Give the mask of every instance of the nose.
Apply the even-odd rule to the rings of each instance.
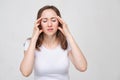
[[[50,21],[48,21],[48,27],[51,27],[52,26],[52,22]]]

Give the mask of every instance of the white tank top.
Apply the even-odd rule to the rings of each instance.
[[[35,79],[33,80],[69,80],[69,70],[68,72],[69,68],[69,63],[70,65],[68,55],[68,50],[71,50],[68,48],[67,50],[63,50],[60,45],[58,46],[54,49],[48,49],[43,46],[40,47],[40,51],[37,51],[36,49],[35,53],[35,57],[34,72],[34,77]],[[27,49],[29,45],[29,41],[26,41],[24,50],[28,50]]]

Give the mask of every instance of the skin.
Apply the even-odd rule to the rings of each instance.
[[[30,44],[27,51],[24,52],[25,54],[20,66],[20,70],[25,77],[29,76],[32,72],[34,64],[34,57],[35,59],[34,55],[36,42],[38,37],[41,32],[44,32],[44,40],[42,46],[43,44],[46,48],[50,49],[54,49],[59,43],[57,39],[55,34],[58,29],[64,34],[69,42],[69,43],[71,47],[71,51],[68,52],[68,55],[71,61],[77,70],[81,71],[82,72],[86,71],[87,67],[87,62],[82,52],[76,43],[70,32],[66,23],[58,16],[57,15],[52,9],[48,9],[44,10],[41,16],[38,20],[35,21],[32,37],[31,41],[30,39]],[[60,22],[63,26],[63,28],[62,28],[58,26],[58,22]],[[40,24],[42,27],[42,28],[40,31],[38,27]]]
[[[49,9],[45,10],[44,10],[41,16],[42,17],[41,22],[42,29],[44,33],[44,38],[43,45],[47,48],[55,48],[58,44],[58,40],[56,38],[56,33],[58,29],[58,23],[59,23],[56,17],[57,15],[53,10]]]

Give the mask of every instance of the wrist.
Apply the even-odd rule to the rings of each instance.
[[[33,36],[32,34],[32,40],[36,40],[35,41],[38,39],[39,35],[38,34],[34,34]]]
[[[68,34],[66,38],[68,42],[72,42],[70,41],[73,40],[73,37],[70,33],[69,36]]]
[[[68,39],[72,38],[72,36],[69,32],[67,35],[66,33],[66,38]]]
[[[34,36],[31,38],[31,42],[36,43],[37,39],[38,38]]]

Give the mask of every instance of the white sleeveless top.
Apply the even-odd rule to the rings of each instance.
[[[35,53],[35,57],[34,72],[34,77],[35,79],[33,80],[70,80],[69,77],[69,70],[68,72],[69,68],[69,66],[70,62],[69,64],[68,52],[70,49],[70,48],[69,46],[67,50],[63,50],[60,45],[58,46],[54,49],[48,49],[43,46],[43,45],[40,47],[40,51],[37,51],[36,49]],[[27,50],[30,41],[26,41],[25,43],[24,50]]]

